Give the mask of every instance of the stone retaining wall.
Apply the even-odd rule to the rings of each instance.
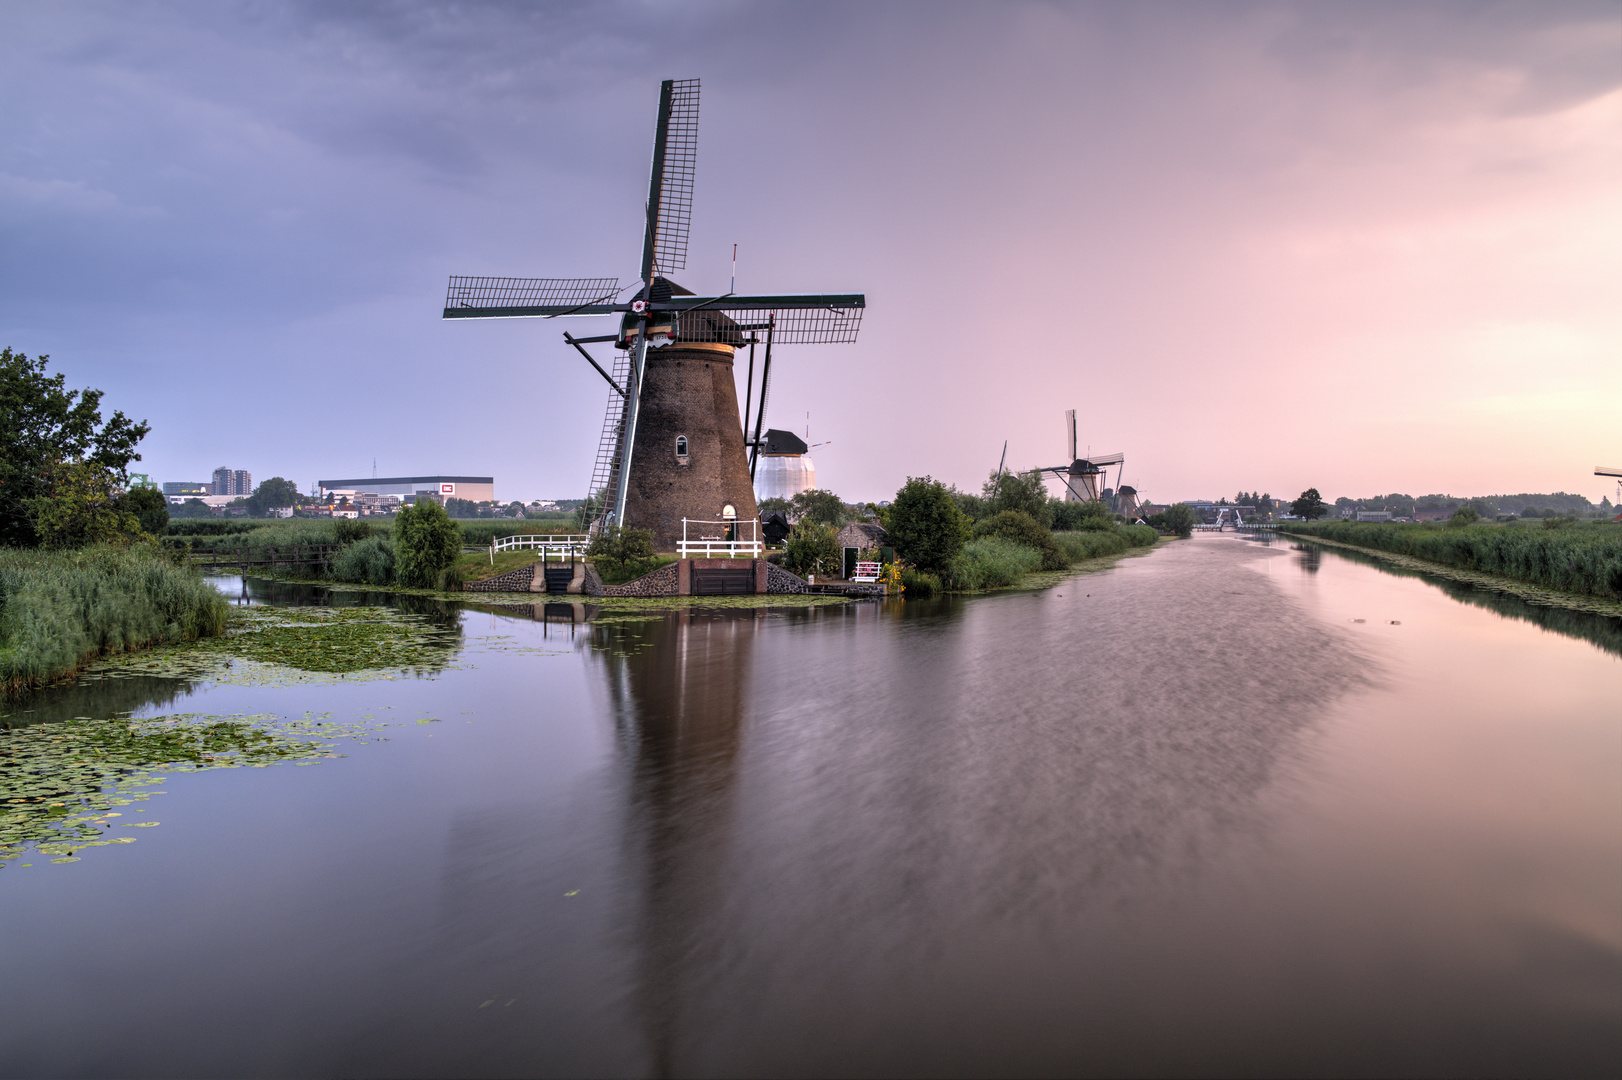
[[[530,592],[538,563],[505,572],[494,577],[464,584],[463,591],[499,592]]]
[[[601,597],[662,597],[678,595],[678,563],[671,563],[658,568],[648,574],[619,585],[605,585],[593,566],[587,566],[582,592],[587,595]]]
[[[804,580],[774,564],[767,563],[766,590],[767,594],[804,594],[810,591]]]

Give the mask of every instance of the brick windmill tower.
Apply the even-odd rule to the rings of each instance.
[[[443,314],[445,318],[540,318],[621,316],[617,333],[581,338],[563,334],[612,388],[587,500],[593,532],[611,523],[653,530],[657,550],[672,551],[684,535],[683,519],[710,522],[705,528],[738,537],[734,523],[757,518],[748,450],[760,442],[774,344],[854,342],[866,304],[863,294],[742,296],[731,293],[699,297],[666,276],[685,267],[695,168],[699,80],[666,80],[661,88],[639,276],[626,286],[616,278],[549,279],[490,277],[451,277]],[[736,393],[734,362],[739,348],[749,348],[746,403],[754,391],[755,345],[764,345],[759,410],[751,439]],[[612,341],[617,351],[611,371],[602,367],[583,346]]]

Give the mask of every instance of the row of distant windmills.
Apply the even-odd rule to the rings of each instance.
[[[683,520],[748,521],[758,517],[752,482],[760,450],[774,347],[787,344],[855,342],[865,304],[863,294],[735,295],[699,296],[672,281],[668,274],[685,268],[696,160],[699,83],[697,79],[662,82],[639,273],[624,287],[617,278],[451,277],[443,314],[445,318],[551,318],[620,315],[619,332],[597,337],[563,336],[607,382],[611,389],[589,493],[588,514],[593,532],[613,523],[651,529],[657,550],[672,550],[683,536]],[[734,375],[734,356],[745,346],[749,351],[745,410],[740,414]],[[597,362],[584,346],[611,342],[617,351],[610,371]],[[756,346],[762,346],[759,395],[751,436],[746,420],[754,394]]]

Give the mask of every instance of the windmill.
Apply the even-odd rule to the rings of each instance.
[[[1124,468],[1124,454],[1119,452],[1107,455],[1090,455],[1086,458],[1079,458],[1075,410],[1066,410],[1069,464],[1039,468],[1040,473],[1053,475],[1064,483],[1066,488],[1065,501],[1092,501],[1100,498],[1101,477],[1107,478],[1107,466],[1114,465]],[[1117,482],[1119,487],[1120,471],[1118,467]]]
[[[863,294],[745,295],[695,295],[666,276],[685,267],[696,160],[699,81],[666,79],[661,86],[639,274],[624,287],[617,278],[450,277],[443,318],[545,318],[620,315],[618,333],[580,338],[565,332],[564,341],[579,351],[611,388],[588,497],[588,519],[594,532],[609,523],[652,529],[657,550],[672,550],[683,533],[682,518],[712,521],[753,519],[757,513],[751,481],[755,454],[759,452],[774,344],[854,342],[866,304]],[[737,403],[733,361],[737,348],[749,346],[748,402],[753,392],[755,344],[765,344],[759,401],[752,439]],[[617,351],[610,373],[583,346],[612,341]]]

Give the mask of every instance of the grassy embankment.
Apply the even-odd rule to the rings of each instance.
[[[174,564],[153,547],[137,546],[128,548],[100,547],[64,552],[0,549],[0,690],[9,696],[69,676],[101,655],[222,634],[229,606],[226,600],[194,571]]]
[[[1284,523],[1281,532],[1419,560],[1454,569],[1492,575],[1566,593],[1622,601],[1622,523],[1576,522],[1551,528],[1523,523],[1454,525],[1450,524],[1324,522],[1320,523]]]

